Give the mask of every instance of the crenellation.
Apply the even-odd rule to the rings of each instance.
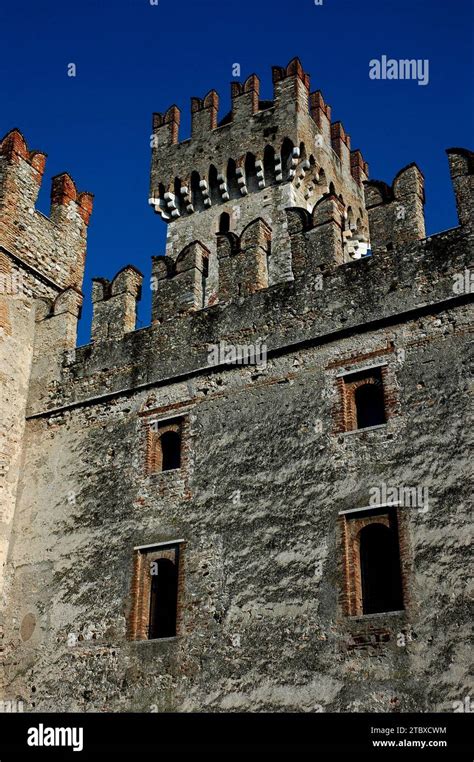
[[[93,203],[93,195],[87,192],[78,192],[72,179],[66,172],[53,178],[51,188],[51,212],[49,218],[37,211],[34,206],[38,195],[44,171],[46,155],[36,151],[29,151],[22,135],[18,130],[12,130],[0,142],[0,235],[2,244],[16,256],[35,268],[63,288],[72,285],[80,288],[83,276],[87,230]]]
[[[318,90],[310,94],[310,113],[320,132],[324,136],[326,143],[331,139],[331,108],[325,101],[321,91]]]
[[[459,223],[461,226],[471,227],[474,214],[474,152],[461,148],[449,148],[447,152],[451,177],[455,194]]]
[[[243,84],[236,82],[231,82],[231,88],[232,110],[231,114],[232,122],[244,121],[255,114],[257,111],[262,110],[262,105],[259,100],[260,88],[260,80],[256,74],[251,74]]]
[[[343,164],[350,164],[350,150],[351,146],[350,137],[345,131],[342,122],[338,121],[331,124],[331,144],[333,149],[336,153]]]
[[[168,225],[166,255],[174,259],[190,239],[197,237],[210,251],[210,275],[213,292],[217,291],[216,233],[220,231],[220,217],[228,213],[232,219],[239,212],[238,224],[230,230],[237,232],[261,215],[263,205],[265,222],[273,230],[272,253],[269,272],[270,284],[292,279],[289,239],[286,232],[284,208],[294,205],[311,210],[320,198],[329,191],[339,196],[348,209],[361,209],[359,231],[367,237],[367,220],[363,196],[362,182],[367,176],[368,168],[360,153],[351,158],[349,137],[340,123],[331,124],[331,112],[319,91],[309,94],[309,78],[298,59],[294,59],[285,67],[273,67],[274,101],[260,101],[260,80],[253,74],[243,83],[232,82],[232,112],[216,126],[218,97],[214,90],[204,99],[192,99],[193,126],[191,139],[173,146],[166,139],[162,149],[155,143],[152,152],[150,203]],[[167,129],[165,119],[161,117],[154,122],[159,143],[161,131]]]
[[[365,181],[366,204],[368,210],[371,246],[374,253],[384,249],[410,242],[423,239],[425,235],[424,206],[424,178],[416,164],[410,164],[398,173],[391,186],[377,181]]]
[[[361,151],[357,149],[350,152],[350,159],[351,173],[354,178],[358,184],[362,184],[366,180],[368,180],[369,172],[368,164],[364,161]]]
[[[206,271],[208,266],[209,252],[198,240],[184,248],[175,261],[168,257],[154,257],[152,265],[152,284],[153,288],[152,305],[152,322],[159,322],[203,308],[209,295],[206,291]]]
[[[215,90],[212,90],[202,99],[194,97],[191,100],[191,107],[192,123],[191,134],[192,138],[203,134],[208,130],[216,129],[218,120],[219,96]]]
[[[268,259],[271,249],[272,231],[264,220],[260,218],[246,226],[240,237],[230,234],[220,234],[217,241],[219,269],[219,300],[224,302],[234,298],[243,298],[255,292],[268,287]]]
[[[43,393],[30,401],[29,416],[67,403],[84,401],[102,392],[104,369],[116,368],[107,390],[108,394],[142,384],[161,384],[168,378],[180,375],[189,376],[207,366],[208,346],[221,341],[241,343],[252,342],[265,334],[269,354],[300,343],[332,343],[341,334],[363,331],[364,324],[370,319],[389,325],[406,313],[426,310],[426,305],[456,304],[469,299],[469,294],[456,294],[453,290],[454,279],[468,267],[473,257],[463,229],[455,229],[406,246],[403,257],[393,250],[340,264],[328,255],[328,247],[341,210],[337,199],[330,199],[319,211],[322,223],[315,226],[306,210],[287,210],[292,254],[298,266],[294,281],[253,290],[243,298],[235,287],[244,268],[239,269],[235,278],[233,268],[224,265],[223,298],[203,309],[195,308],[184,298],[197,291],[201,274],[198,254],[207,255],[199,241],[190,245],[190,251],[183,253],[191,266],[176,277],[174,261],[163,257],[154,257],[152,283],[157,278],[157,287],[153,294],[154,321],[151,326],[127,333],[116,341],[97,342],[77,349],[75,363],[65,362],[63,382],[46,401]],[[231,233],[217,236],[219,259],[237,260],[242,255],[240,237]],[[269,234],[261,220],[256,228],[264,238]],[[158,301],[162,284],[163,301]]]
[[[391,184],[368,179],[368,166],[318,91],[310,95],[310,81],[298,58],[273,69],[274,101],[261,101],[258,76],[232,84],[232,111],[219,122],[217,92],[193,100],[193,137],[179,143],[179,107],[154,115],[151,180],[153,206],[167,224],[167,253],[152,258],[152,324],[137,330],[136,313],[144,276],[131,264],[111,278],[93,278],[91,343],[76,347],[91,193],[80,192],[67,172],[53,178],[49,219],[34,209],[46,155],[30,151],[20,131],[11,131],[0,143],[0,346],[3,426],[0,430],[0,573],[3,676],[0,691],[44,711],[222,711],[392,711],[394,694],[399,711],[449,711],[453,699],[466,694],[470,662],[466,586],[469,487],[465,475],[469,429],[466,423],[467,370],[472,329],[472,275],[473,155],[455,147],[448,154],[460,225],[425,238],[423,174],[414,163],[402,169]],[[397,555],[380,603],[363,587],[375,561],[363,563],[364,543],[384,540],[390,532]],[[430,499],[423,506],[372,499],[378,488],[413,484]],[[172,595],[159,597],[164,578],[173,581]],[[416,631],[417,645],[404,637]],[[160,568],[154,580],[150,560]]]
[[[118,339],[126,333],[136,330],[136,319],[137,303],[140,299],[143,276],[134,266],[128,265],[118,272],[112,281],[102,278],[97,278],[93,280],[92,300],[93,304],[93,313],[91,335],[92,341],[97,342],[112,339]]]

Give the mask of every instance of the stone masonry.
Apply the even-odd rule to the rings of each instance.
[[[257,76],[232,85],[232,112],[218,121],[218,93],[192,99],[192,138],[179,143],[179,107],[154,115],[150,203],[168,227],[166,256],[153,259],[151,325],[136,331],[136,307],[143,275],[131,264],[110,280],[94,279],[92,342],[76,348],[87,230],[93,200],[66,173],[53,179],[49,219],[34,209],[46,155],[29,149],[21,132],[12,129],[0,143],[0,339],[2,427],[0,433],[0,586],[0,699],[21,699],[28,711],[448,711],[474,689],[469,680],[469,406],[472,393],[468,370],[471,331],[474,153],[458,147],[447,150],[459,219],[458,227],[425,238],[423,174],[414,163],[401,170],[391,184],[368,180],[368,166],[318,91],[312,93],[308,76],[297,58],[273,70],[274,100],[261,101]],[[402,601],[396,610],[365,613],[361,537],[374,524],[396,537]],[[149,638],[150,597],[154,594],[148,564],[176,569],[175,634]],[[209,349],[223,342],[229,346],[264,343],[268,351],[264,365],[209,364]],[[384,419],[375,426],[357,427],[357,392],[370,385],[382,391]],[[423,505],[373,499],[374,489],[386,486],[426,489]],[[167,434],[181,442],[178,466],[164,471],[160,440]]]

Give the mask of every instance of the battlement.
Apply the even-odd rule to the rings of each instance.
[[[424,188],[424,176],[414,162],[398,172],[391,186],[381,181],[365,181],[365,190],[366,206],[368,211],[371,246],[374,253],[385,248],[390,248],[414,240],[419,240],[425,237],[424,205],[425,201]]]
[[[260,78],[253,73],[243,82],[231,82],[232,109],[219,121],[219,95],[213,89],[203,98],[191,98],[191,139],[179,142],[180,109],[174,104],[163,114],[154,114],[150,195],[149,202],[167,225],[166,257],[176,260],[190,241],[197,240],[209,253],[203,307],[212,304],[222,286],[222,267],[235,266],[233,257],[219,263],[218,241],[216,234],[238,234],[258,218],[271,230],[271,253],[264,266],[259,266],[259,281],[272,285],[293,279],[285,208],[300,207],[311,213],[316,204],[328,193],[338,198],[344,209],[343,236],[368,241],[368,224],[363,185],[368,176],[368,166],[359,150],[352,150],[350,137],[340,121],[331,122],[331,110],[319,90],[311,92],[309,75],[305,72],[299,59],[295,58],[285,67],[276,66],[272,68],[273,100],[261,100]],[[182,306],[201,299],[195,286],[193,299],[187,296]]]
[[[144,276],[131,264],[112,277],[92,279],[92,341],[76,347],[76,330],[83,300],[81,285],[92,195],[80,192],[67,172],[52,179],[50,217],[35,208],[46,156],[30,149],[17,129],[0,141],[0,362],[2,381],[0,444],[0,578],[3,693],[40,712],[252,711],[262,712],[447,711],[468,684],[466,569],[467,565],[466,396],[472,309],[474,153],[458,147],[447,151],[460,225],[425,238],[423,174],[414,163],[404,167],[391,183],[368,179],[368,167],[319,91],[311,93],[309,77],[297,58],[286,67],[273,67],[274,101],[261,101],[258,76],[232,85],[233,111],[219,122],[217,92],[192,100],[193,136],[179,144],[179,110],[176,105],[154,120],[157,139],[151,176],[159,183],[157,207],[168,222],[166,255],[152,258],[152,324],[137,329],[136,310]],[[22,275],[21,293],[11,292]]]
[[[142,272],[129,264],[118,272],[112,281],[102,278],[93,279],[92,299],[93,305],[93,313],[91,337],[93,341],[99,341],[107,339],[118,339],[126,333],[135,330],[137,303],[141,297],[141,289],[143,278]]]
[[[31,398],[30,414],[67,405],[78,405],[95,396],[121,394],[126,390],[150,387],[202,373],[223,370],[210,368],[208,360],[209,347],[224,342],[232,344],[266,343],[269,356],[306,343],[324,344],[372,325],[389,326],[404,320],[404,314],[433,314],[470,297],[455,292],[452,285],[473,259],[466,232],[460,228],[405,245],[402,256],[395,250],[340,265],[324,256],[324,247],[333,233],[332,212],[337,202],[328,200],[323,225],[309,219],[305,210],[289,210],[289,220],[293,252],[301,257],[300,274],[294,281],[257,289],[243,298],[236,295],[233,270],[229,269],[234,297],[202,309],[183,309],[178,320],[177,308],[182,292],[177,281],[174,285],[177,300],[164,319],[142,329],[126,333],[117,341],[97,341],[64,356],[61,384],[49,390],[43,379],[38,379],[35,396]],[[194,242],[187,253],[191,270],[199,268],[200,245]],[[241,246],[230,237],[226,255],[238,257]],[[257,220],[252,236],[258,241],[265,229]],[[169,266],[159,257],[165,283],[164,271]],[[228,251],[234,245],[234,254]]]
[[[288,246],[284,267],[291,275],[288,281],[318,278],[329,268],[340,267],[361,259],[397,249],[404,258],[404,248],[425,239],[424,204],[424,178],[416,164],[412,163],[399,171],[391,185],[376,180],[365,182],[366,205],[368,212],[369,229],[365,234],[360,219],[355,219],[339,196],[332,192],[324,193],[311,209],[289,205],[283,210]],[[215,272],[211,274],[212,250],[202,238],[186,244],[175,256],[154,257],[152,264],[152,324],[163,323],[190,315],[216,305],[236,301],[240,304],[252,294],[269,289],[276,284],[271,282],[272,261],[274,254],[275,232],[263,216],[259,216],[235,230],[218,231],[214,236]],[[139,288],[136,273],[128,271],[129,286],[118,291],[114,281],[95,280],[93,293],[94,311],[92,337],[95,342],[118,337],[135,329],[134,317]],[[472,154],[460,149],[450,149],[449,155],[453,173],[453,180],[463,229],[470,229],[464,224],[472,205]],[[120,274],[120,284],[125,276]]]
[[[79,192],[71,176],[64,172],[52,179],[50,217],[46,217],[34,208],[40,190],[46,162],[46,153],[29,149],[25,139],[19,129],[13,129],[4,136],[0,143],[0,243],[20,260],[36,269],[61,289],[71,286],[81,288],[86,248],[86,235],[93,204],[93,195],[85,191]]]
[[[256,74],[250,75],[244,83],[231,82],[232,110],[219,122],[219,96],[213,89],[203,98],[191,98],[191,139],[179,142],[180,109],[174,104],[163,114],[155,113],[153,117],[153,139],[150,202],[163,219],[170,222],[267,188],[277,184],[291,183],[305,195],[306,200],[315,201],[319,191],[320,176],[334,185],[337,194],[347,195],[347,182],[354,193],[368,175],[368,168],[359,151],[351,152],[350,138],[341,122],[331,123],[331,109],[325,102],[320,91],[310,93],[310,79],[297,57],[285,67],[272,67],[273,101],[260,101],[260,80]]]
[[[463,148],[449,148],[447,152],[451,177],[455,191],[457,212],[460,225],[473,228],[474,220],[474,152]]]

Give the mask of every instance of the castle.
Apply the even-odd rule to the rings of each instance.
[[[273,68],[274,100],[261,100],[257,75],[232,85],[232,111],[219,121],[217,92],[192,100],[192,138],[179,142],[179,107],[154,115],[149,203],[168,226],[166,256],[153,258],[151,325],[136,331],[136,308],[144,278],[133,265],[123,268],[112,280],[94,279],[91,343],[76,348],[87,233],[94,198],[65,174],[53,178],[49,218],[34,208],[46,162],[44,153],[30,150],[20,130],[11,130],[0,143],[1,535],[0,699],[22,700],[29,711],[448,711],[469,692],[468,541],[468,355],[470,323],[474,153],[457,147],[447,151],[459,218],[456,228],[425,237],[423,175],[414,163],[401,170],[391,184],[368,180],[368,165],[319,92],[314,92],[299,59]],[[210,354],[216,347],[252,347],[265,346],[264,362],[238,362],[240,355]]]

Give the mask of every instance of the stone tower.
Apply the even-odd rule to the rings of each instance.
[[[46,154],[29,149],[20,131],[14,128],[0,141],[0,328],[1,402],[2,424],[0,435],[1,480],[0,485],[0,588],[3,595],[3,579],[18,486],[27,401],[30,393],[30,375],[32,364],[42,366],[51,383],[55,381],[58,367],[52,356],[60,357],[63,351],[75,348],[77,322],[82,302],[81,291],[86,251],[86,233],[92,206],[92,194],[78,192],[70,175],[64,173],[53,178],[51,190],[51,209],[49,219],[35,209],[46,161]]]
[[[50,219],[33,209],[45,156],[29,151],[17,130],[0,143],[0,271],[11,292],[0,294],[2,413],[2,507],[3,601],[0,624],[0,698],[21,699],[27,708],[54,711],[448,711],[469,693],[468,543],[467,420],[469,341],[471,329],[474,153],[458,147],[447,150],[460,224],[426,238],[423,217],[424,179],[415,163],[401,170],[391,184],[367,179],[367,166],[319,94],[310,92],[308,77],[297,58],[285,68],[273,68],[274,101],[260,101],[258,77],[233,85],[233,112],[219,123],[217,93],[192,101],[192,138],[178,143],[179,109],[155,116],[150,200],[169,228],[166,256],[153,259],[152,324],[137,331],[135,317],[142,284],[141,272],[129,264],[112,279],[94,279],[91,343],[74,346],[91,195],[78,192],[67,174],[54,179]],[[265,362],[256,364],[250,355],[210,357],[210,348],[266,346]],[[20,300],[12,292],[12,272],[25,278]]]
[[[167,259],[155,259],[154,274],[157,281],[173,277],[179,254],[189,260],[189,253],[180,254],[192,241],[199,240],[201,245],[194,276],[190,276],[187,263],[182,279],[194,280],[181,308],[188,309],[209,305],[222,296],[223,273],[233,269],[230,251],[234,252],[241,235],[240,245],[254,249],[242,259],[245,269],[235,283],[229,284],[229,296],[246,294],[294,278],[298,271],[298,263],[292,261],[286,209],[296,206],[312,212],[322,200],[326,209],[330,195],[335,215],[344,233],[338,257],[341,263],[349,258],[354,240],[367,242],[368,227],[362,182],[367,179],[368,168],[359,150],[351,150],[350,137],[340,122],[331,122],[331,108],[326,104],[320,91],[311,92],[309,75],[305,71],[297,57],[285,67],[273,67],[274,98],[270,101],[260,100],[260,79],[252,74],[244,84],[232,83],[232,111],[218,121],[219,95],[212,89],[204,99],[191,98],[192,126],[190,139],[179,142],[180,109],[174,105],[164,114],[154,114],[150,204],[168,224]],[[161,319],[158,295],[154,305],[153,318]],[[219,233],[229,233],[227,244],[221,238],[217,252],[216,237]],[[259,218],[258,229],[247,230]]]

